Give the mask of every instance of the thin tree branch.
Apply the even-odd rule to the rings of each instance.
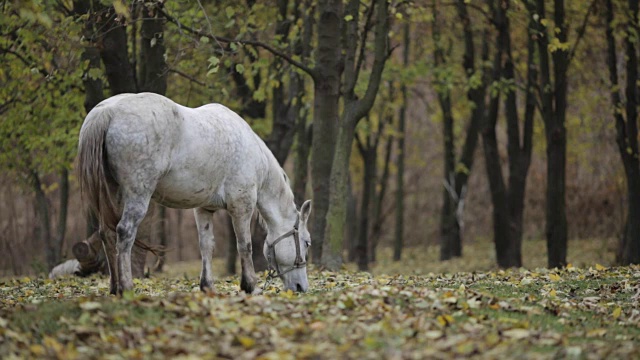
[[[570,52],[568,57],[567,64],[570,65],[576,53],[576,51],[580,42],[583,38],[585,34],[588,23],[589,18],[591,14],[595,9],[596,0],[593,0],[589,6],[587,12],[584,17],[580,27],[578,28],[576,41]]]
[[[190,81],[203,87],[211,88],[212,87],[203,82],[190,75],[183,72],[179,70],[171,68],[172,69],[168,69],[168,72],[174,73],[189,80]]]
[[[233,39],[225,37],[217,36],[203,32],[204,31],[197,30],[185,25],[162,9],[158,9],[161,14],[166,17],[167,20],[175,24],[180,28],[200,37],[205,37],[218,43],[222,42],[227,43],[235,43],[254,46],[262,48],[266,50],[274,55],[283,59],[294,66],[305,72],[315,79],[317,76],[315,70],[300,62],[295,60],[289,55],[279,51],[273,47],[260,41],[252,40]]]

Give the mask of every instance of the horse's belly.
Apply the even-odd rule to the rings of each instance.
[[[165,206],[172,208],[190,209],[191,208],[205,207],[209,209],[216,210],[225,207],[223,197],[218,190],[211,184],[202,183],[177,179],[172,179],[169,175],[169,178],[165,178],[159,182],[153,195],[153,199],[157,202]]]

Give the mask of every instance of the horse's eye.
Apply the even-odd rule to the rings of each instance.
[[[311,245],[311,241],[310,240],[306,240],[305,243],[307,247],[310,247]]]

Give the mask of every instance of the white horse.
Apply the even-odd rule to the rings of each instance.
[[[249,293],[258,293],[257,280],[252,260],[250,224],[253,212],[257,209],[268,234],[263,250],[272,275],[280,277],[286,289],[297,291],[307,291],[306,253],[310,245],[310,237],[307,227],[311,204],[309,199],[297,210],[287,176],[265,144],[242,118],[222,104],[210,104],[194,109],[182,106],[160,95],[150,93],[117,95],[100,103],[87,115],[80,132],[78,154],[78,173],[81,191],[101,219],[101,227],[115,229],[117,236],[117,264],[109,264],[111,275],[111,294],[133,289],[131,269],[131,251],[138,226],[147,212],[150,200],[172,208],[194,208],[202,260],[200,287],[203,291],[212,290],[213,282],[211,261],[214,245],[212,226],[212,213],[220,209],[226,209],[232,217],[242,268],[241,289]]]

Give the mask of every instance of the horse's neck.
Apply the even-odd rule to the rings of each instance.
[[[271,171],[265,182],[265,186],[258,196],[258,208],[268,230],[269,236],[279,236],[279,233],[289,231],[293,226],[297,218],[297,211],[293,199],[293,195],[289,186],[278,169],[278,171]]]

